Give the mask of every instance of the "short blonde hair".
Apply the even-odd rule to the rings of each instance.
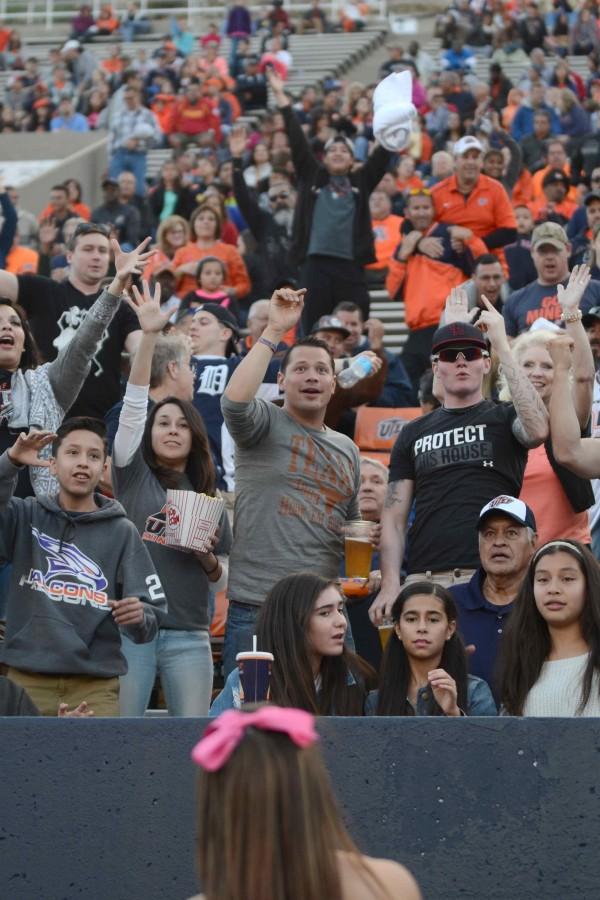
[[[548,329],[537,329],[539,330],[525,332],[517,337],[511,346],[511,351],[518,365],[520,366],[523,358],[528,350],[534,346],[546,349],[548,344],[557,337],[558,333]],[[502,401],[511,401],[512,398],[508,384],[504,375],[500,372],[498,383],[500,389],[498,398]]]
[[[361,457],[360,462],[362,468],[362,464],[368,464],[380,470],[385,475],[386,481],[389,480],[389,471],[387,466],[379,460],[369,457]]]

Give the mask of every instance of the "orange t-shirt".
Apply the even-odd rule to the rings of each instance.
[[[423,183],[419,176],[414,174],[407,180],[402,180],[398,178],[396,180],[396,185],[399,192],[407,191],[411,189],[419,190],[424,187]]]
[[[575,513],[556,474],[549,461],[544,444],[529,450],[523,483],[519,498],[532,508],[536,519],[539,545],[551,540],[568,539],[591,543],[588,512]]]
[[[466,195],[460,192],[455,174],[436,184],[432,189],[436,216],[436,220],[469,228],[476,237],[483,238],[499,228],[509,228],[516,229],[516,221],[512,204],[504,187],[499,181],[481,174],[470,194]],[[506,261],[502,249],[491,250],[499,259],[507,273]]]
[[[236,291],[236,299],[244,298],[251,291],[251,282],[244,262],[238,250],[234,247],[221,241],[217,241],[207,248],[201,248],[194,242],[190,242],[176,252],[172,262],[172,267],[176,271],[178,267],[190,262],[199,261],[208,256],[213,256],[222,260],[225,265],[226,273],[225,287],[233,287]],[[196,289],[197,285],[195,275],[184,274],[178,278],[177,296],[182,297],[187,293]]]
[[[532,178],[531,173],[527,170],[523,168],[512,190],[512,201],[513,207],[520,205],[528,205],[532,200]]]
[[[400,239],[400,228],[403,221],[402,217],[391,214],[384,219],[371,219],[371,224],[375,242],[375,252],[377,260],[376,262],[367,266],[368,269],[375,270],[387,268]]]
[[[77,216],[89,222],[91,216],[91,212],[90,207],[83,203],[80,202],[76,203],[71,203],[70,207]]]
[[[569,221],[579,206],[568,198],[568,197],[560,203],[552,205],[552,212],[556,213]],[[540,198],[530,203],[529,206],[535,223],[539,218],[543,219],[546,214],[548,207],[548,201],[544,195]]]
[[[38,269],[39,254],[30,248],[18,246],[14,246],[6,257],[5,270],[15,275],[28,274],[36,274]]]
[[[532,176],[532,187],[533,199],[536,200],[543,197],[542,183],[545,176],[553,167],[547,166],[535,172]],[[567,197],[574,202],[577,202],[578,198],[576,187],[572,186],[569,191]],[[561,170],[570,178],[570,166],[568,162]]]

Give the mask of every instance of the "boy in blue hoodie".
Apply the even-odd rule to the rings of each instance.
[[[55,715],[60,701],[75,706],[86,700],[99,716],[118,716],[119,677],[128,670],[121,648],[120,630],[138,644],[151,640],[157,632],[157,613],[167,610],[163,589],[146,548],[119,502],[94,493],[106,469],[106,434],[102,421],[82,417],[66,420],[55,434],[40,432],[21,433],[14,445],[0,457],[0,562],[13,562],[8,598],[5,641],[0,650],[0,659],[8,668],[8,677],[25,689],[43,715]],[[48,463],[59,484],[58,495],[21,498],[12,497],[19,471],[23,465],[41,465],[39,451],[53,442],[53,457]]]

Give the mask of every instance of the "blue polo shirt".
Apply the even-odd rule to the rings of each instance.
[[[498,703],[496,680],[496,661],[502,636],[507,624],[507,618],[514,604],[497,605],[488,601],[482,593],[482,585],[486,574],[480,566],[476,571],[469,582],[449,587],[458,608],[458,628],[465,645],[474,644],[477,649],[469,659],[469,668],[471,673],[487,682],[491,688],[495,698]]]

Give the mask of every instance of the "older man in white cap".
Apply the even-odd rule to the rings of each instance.
[[[534,513],[523,501],[508,495],[500,495],[488,502],[481,510],[478,522],[479,554],[480,564],[469,582],[449,587],[459,609],[459,630],[465,643],[475,648],[470,658],[470,673],[485,679],[494,690],[496,658],[508,616],[511,611],[537,543],[536,523]]]
[[[472,136],[464,136],[454,144],[455,173],[432,187],[432,195],[434,199],[436,220],[454,225],[452,229],[454,242],[464,242],[475,236],[482,239],[489,251],[493,252],[506,266],[502,248],[516,240],[516,222],[511,202],[502,184],[498,181],[482,174],[483,146],[478,139]]]

